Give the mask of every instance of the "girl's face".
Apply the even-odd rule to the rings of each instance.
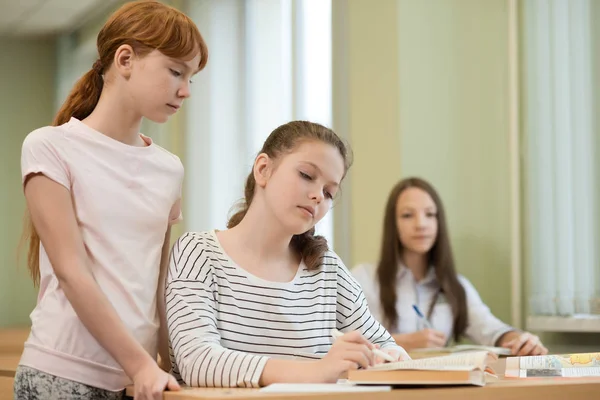
[[[265,179],[257,180],[257,185],[264,187],[264,197],[268,207],[286,230],[293,235],[301,234],[309,230],[324,217],[331,207],[333,199],[338,192],[340,184],[345,172],[344,167],[344,161],[337,148],[329,144],[317,140],[301,141],[292,152],[283,154],[274,160],[262,155],[258,157],[255,166],[255,178],[262,162],[269,164],[264,172]]]
[[[138,112],[141,116],[158,123],[166,122],[170,116],[176,113],[182,105],[184,100],[190,96],[191,77],[197,72],[200,58],[200,54],[186,60],[176,59],[166,56],[157,49],[139,59],[132,55],[132,61],[126,75],[127,77],[125,81],[126,88],[125,92],[130,99],[130,103]]]
[[[433,246],[437,237],[438,227],[437,212],[437,208],[431,196],[425,191],[419,188],[413,187],[409,187],[403,191],[397,199],[396,208],[396,217],[398,234],[404,252],[410,252],[422,255],[427,254]]]

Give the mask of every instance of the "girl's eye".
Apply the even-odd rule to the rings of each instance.
[[[303,172],[299,172],[301,177],[305,179],[310,181],[311,179],[312,181],[312,177],[307,174]]]
[[[324,193],[325,197],[329,199],[333,199],[333,198],[332,194],[327,191],[324,191]]]
[[[178,71],[173,69],[170,69],[171,73],[176,77],[180,77],[182,75],[181,72]]]

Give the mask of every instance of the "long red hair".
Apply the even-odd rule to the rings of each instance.
[[[154,50],[158,50],[167,56],[175,58],[183,58],[200,54],[199,70],[204,68],[208,59],[207,47],[195,23],[185,14],[174,8],[156,1],[136,1],[125,4],[112,14],[100,31],[97,38],[98,59],[92,68],[78,80],[53,120],[52,125],[59,126],[69,121],[72,116],[80,120],[90,115],[98,103],[104,82],[102,76],[111,66],[116,50],[123,45],[130,45],[138,56],[143,56]],[[39,258],[40,239],[30,216],[26,211],[22,242],[28,242],[28,269],[36,287],[40,281]]]

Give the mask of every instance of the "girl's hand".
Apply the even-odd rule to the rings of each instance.
[[[334,342],[331,348],[325,357],[317,362],[317,368],[315,368],[314,382],[318,382],[335,383],[343,373],[349,370],[355,370],[359,367],[366,368],[375,364],[375,358],[372,351],[374,345],[372,344],[357,331],[352,331],[337,338]]]
[[[387,354],[388,354],[394,358],[394,362],[400,361],[411,360],[411,358],[406,351],[401,346],[396,347],[384,349],[380,350]],[[387,362],[387,361],[379,357],[375,357],[375,365],[381,364]],[[378,348],[380,346],[374,345]]]
[[[509,338],[501,343],[501,347],[507,348],[511,349],[511,354],[518,356],[541,355],[548,354],[548,350],[540,341],[539,337],[528,332],[518,334],[516,337]]]
[[[160,369],[156,363],[149,363],[146,367],[142,368],[134,377],[134,389],[135,393],[134,398],[137,400],[161,400],[163,397],[163,391],[168,390],[175,391],[181,388],[174,377]]]
[[[425,329],[407,334],[397,334],[393,336],[397,343],[399,345],[406,349],[413,350],[411,349],[422,348],[443,347],[446,345],[447,339],[443,332],[432,329]]]

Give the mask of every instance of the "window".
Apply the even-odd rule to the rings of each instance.
[[[331,36],[332,29],[331,22],[331,0],[303,0],[298,2],[297,23],[298,28],[295,63],[298,72],[295,77],[296,89],[296,119],[304,119],[331,127],[332,123],[332,88],[331,65],[332,61]],[[333,248],[333,212],[330,211],[317,225],[316,233],[325,236]]]
[[[332,115],[331,96],[331,1],[313,0],[250,0],[245,2],[233,1],[189,1],[187,12],[196,22],[209,46],[210,61],[206,68],[195,80],[194,94],[186,106],[186,152],[185,159],[187,180],[185,196],[187,228],[193,230],[224,228],[229,208],[242,196],[245,179],[251,168],[254,158],[268,135],[274,128],[293,119],[305,119],[331,126]],[[331,243],[333,230],[331,212],[317,227],[318,233],[325,235]]]
[[[526,214],[529,249],[529,314],[535,316],[570,316],[593,313],[600,314],[600,253],[596,250],[600,226],[598,180],[600,171],[598,122],[595,118],[599,110],[597,97],[600,74],[598,64],[600,32],[592,25],[593,17],[599,15],[599,5],[586,0],[578,1],[549,0],[544,2],[528,0],[524,4],[523,11],[524,105],[525,161]]]

